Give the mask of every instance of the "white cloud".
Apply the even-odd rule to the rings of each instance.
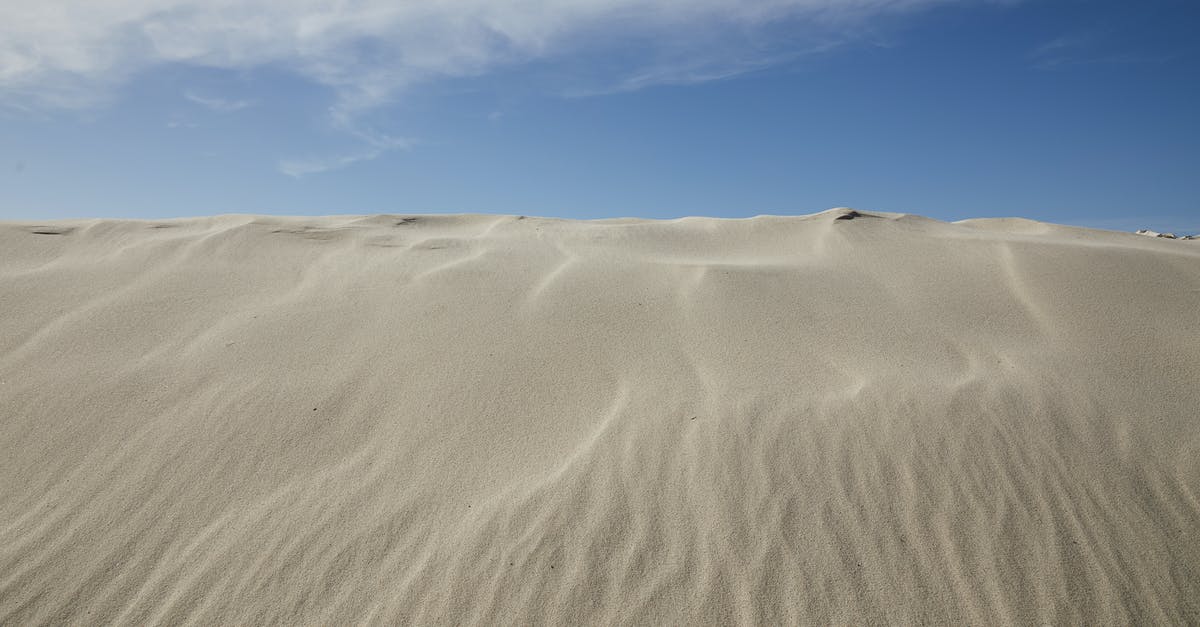
[[[357,162],[373,160],[381,155],[383,151],[372,150],[361,153],[328,157],[315,157],[296,159],[286,159],[279,162],[278,169],[281,173],[294,178],[301,178],[307,175],[345,168]]]
[[[727,50],[709,44],[728,36],[749,40],[779,21],[793,21],[791,33],[811,27],[833,37],[849,35],[866,19],[886,13],[909,11],[949,2],[988,2],[981,0],[359,0],[14,0],[0,3],[0,98],[21,105],[92,106],[118,86],[144,70],[171,63],[235,70],[280,67],[335,90],[339,110],[356,111],[386,102],[414,84],[433,78],[471,76],[512,64],[597,49],[628,50],[631,43],[646,50],[646,59],[630,61],[624,89],[656,83],[696,81],[759,65],[752,51],[732,64],[720,62]],[[683,73],[670,73],[655,52],[665,50],[689,61]],[[243,102],[192,98],[216,109],[245,107]]]
[[[1173,53],[1143,49],[1129,49],[1129,38],[1113,38],[1111,31],[1091,30],[1071,33],[1053,39],[1035,48],[1028,54],[1035,68],[1046,70],[1068,69],[1075,66],[1103,64],[1114,65],[1135,65],[1164,63],[1176,57]]]
[[[249,100],[230,100],[216,97],[200,95],[193,91],[189,90],[184,93],[184,97],[188,100],[201,105],[209,109],[220,112],[234,112],[254,105],[256,102]]]
[[[297,178],[368,161],[413,143],[362,127],[363,112],[395,100],[413,86],[430,80],[476,76],[529,62],[561,61],[569,64],[568,80],[550,88],[557,93],[578,96],[636,90],[652,85],[700,83],[757,70],[801,54],[821,51],[873,33],[874,19],[949,3],[1004,4],[1014,0],[0,0],[0,104],[31,112],[47,108],[89,108],[109,101],[124,83],[149,70],[173,64],[230,71],[282,70],[332,90],[334,100],[329,113],[334,126],[360,141],[361,149],[325,158],[286,159],[277,164],[280,172]],[[237,111],[255,103],[186,91],[188,100],[217,111]]]
[[[1034,48],[1029,55],[1035,66],[1041,69],[1053,69],[1065,66],[1078,64],[1083,59],[1092,54],[1100,39],[1098,32],[1080,32],[1060,36]]]
[[[308,175],[345,168],[356,163],[374,160],[393,150],[410,148],[414,143],[410,140],[399,138],[362,136],[356,135],[368,144],[368,148],[357,152],[332,156],[283,159],[278,163],[277,168],[281,173],[298,179]]]

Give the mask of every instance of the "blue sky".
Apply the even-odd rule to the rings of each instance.
[[[1200,231],[1200,4],[1193,1],[1114,2],[1077,0],[510,0],[238,2],[234,0],[51,0],[0,6],[0,219],[36,220],[69,217],[163,217],[225,213],[291,214],[477,212],[590,218],[804,214],[839,206],[920,214],[947,220],[987,216],[1016,216],[1104,228]]]

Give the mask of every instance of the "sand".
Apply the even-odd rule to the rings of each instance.
[[[915,216],[834,210],[804,217],[591,221],[469,215],[297,218],[233,216],[153,222],[100,220],[0,224],[0,624],[436,624],[1200,623],[1200,244],[1015,220],[936,221]]]

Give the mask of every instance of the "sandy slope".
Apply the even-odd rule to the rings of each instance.
[[[494,216],[279,218],[236,216],[156,222],[92,221],[0,225],[0,623],[492,623],[1165,622],[1200,622],[1200,244],[1002,219],[951,224],[896,214],[837,220],[835,211],[804,217],[587,222]]]

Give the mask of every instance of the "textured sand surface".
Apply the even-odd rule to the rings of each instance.
[[[111,221],[0,224],[0,624],[236,624],[441,623],[1193,623],[1200,622],[1200,244],[1006,219],[949,223],[888,213],[841,220],[838,210],[812,216],[591,222],[492,216],[281,218],[235,216],[155,222]]]

